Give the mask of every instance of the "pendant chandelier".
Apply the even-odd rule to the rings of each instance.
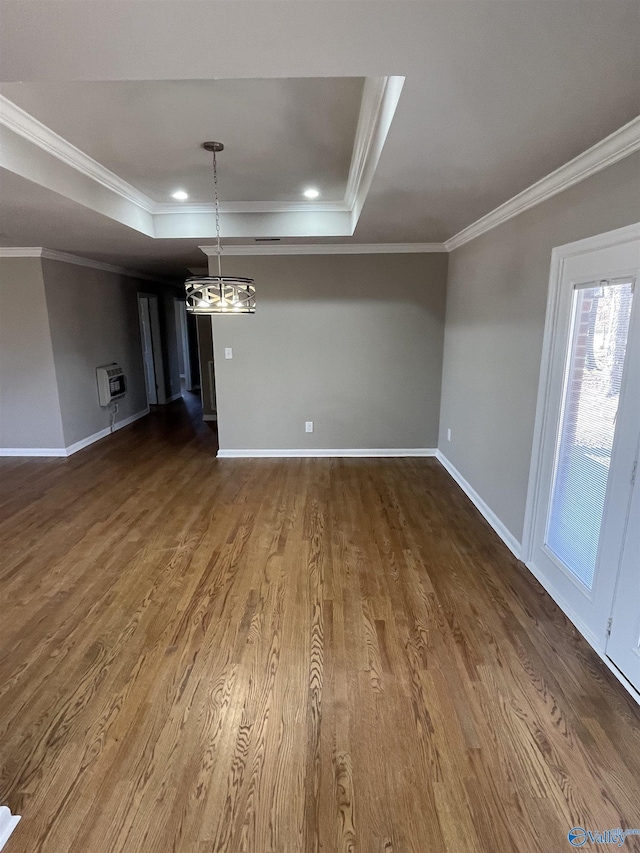
[[[213,175],[215,206],[217,275],[189,277],[185,282],[186,298],[186,311],[195,314],[250,314],[255,313],[256,302],[254,280],[250,278],[223,276],[221,263],[222,249],[220,233],[220,221],[216,154],[225,149],[221,142],[204,142],[203,148],[213,153]]]

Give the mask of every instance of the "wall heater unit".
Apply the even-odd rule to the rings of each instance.
[[[99,402],[101,406],[108,406],[112,401],[117,400],[125,396],[126,392],[126,377],[121,367],[116,362],[98,367],[96,370],[98,388]]]

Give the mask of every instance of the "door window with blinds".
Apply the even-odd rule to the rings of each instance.
[[[614,439],[633,297],[633,280],[620,279],[574,286],[571,313],[571,332],[569,336],[559,421],[556,437],[552,483],[546,528],[545,545],[581,584],[591,591],[594,580]]]

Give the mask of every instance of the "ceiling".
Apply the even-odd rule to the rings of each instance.
[[[184,189],[192,202],[213,202],[211,156],[200,147],[205,140],[222,140],[226,152],[219,157],[221,198],[236,201],[300,201],[302,191],[310,185],[320,187],[323,199],[341,201],[345,193],[364,81],[361,77],[228,80],[69,81],[0,84],[0,93],[110,170],[158,202],[170,203],[173,190]]]
[[[110,196],[105,185],[73,172],[66,162],[13,137],[5,144],[0,182],[0,244],[7,246],[43,246],[174,277],[204,262],[199,248],[212,234],[210,171],[199,144],[213,134],[228,145],[219,162],[227,232],[236,242],[253,243],[256,236],[281,236],[285,241],[426,243],[443,241],[627,123],[640,112],[640,3],[530,0],[460,2],[337,0],[210,0],[201,3],[190,0],[86,0],[46,2],[0,2],[0,93],[118,177],[134,203]],[[178,215],[163,207],[176,187],[187,190],[192,208]],[[316,204],[306,203],[300,193],[311,184],[323,193]],[[380,80],[402,80],[386,102]]]

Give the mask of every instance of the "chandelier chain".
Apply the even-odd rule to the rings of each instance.
[[[217,163],[215,148],[213,154],[213,172],[214,190],[215,212],[216,237],[217,245],[218,275],[221,278],[221,254],[222,250],[220,232],[220,222],[219,203],[218,186]]]
[[[221,236],[219,191],[217,167],[217,154],[224,149],[224,145],[216,141],[205,141],[202,147],[212,153],[214,199],[215,203],[215,220],[216,252],[218,264],[217,275],[192,276],[185,280],[186,302],[186,309],[190,314],[205,315],[214,315],[223,314],[228,316],[242,314],[255,314],[255,288],[253,279],[234,276],[222,276],[221,259],[223,249]]]

